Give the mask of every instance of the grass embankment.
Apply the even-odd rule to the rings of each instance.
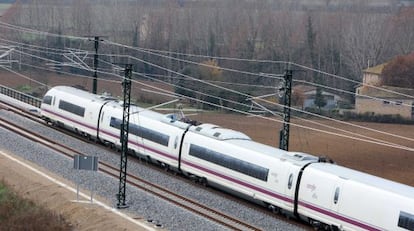
[[[35,204],[31,201],[21,198],[14,192],[2,181],[0,181],[0,230],[27,230],[36,231],[61,230],[65,231],[68,230],[72,230],[71,226],[59,215],[53,213]]]

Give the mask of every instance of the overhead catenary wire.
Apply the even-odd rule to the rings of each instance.
[[[72,73],[60,70],[53,69],[39,66],[37,65],[33,65],[25,63],[21,63],[21,65],[31,67],[33,68],[42,70],[47,71],[54,72],[62,74],[72,75],[75,76],[89,79],[93,80],[93,78],[92,76],[88,76],[80,74]],[[119,81],[108,79],[102,78],[101,81],[110,82],[114,83],[121,84],[121,81]],[[35,80],[31,78],[30,78],[30,80]],[[51,86],[47,85],[45,85],[49,87]],[[26,79],[28,78],[26,75]]]
[[[380,101],[384,101],[384,99],[377,97],[366,95],[358,93],[345,90],[332,87],[331,87],[324,85],[303,80],[293,80],[293,82],[296,82],[323,88],[348,94],[374,100]],[[412,105],[411,104],[403,103],[404,102],[400,103],[401,106],[412,107]],[[397,103],[397,101],[394,101],[387,99],[388,102]],[[272,78],[272,77],[267,76],[267,77]]]
[[[181,53],[165,51],[143,48],[133,47],[113,42],[109,42],[105,40],[107,43],[116,45],[121,46],[139,51],[151,51],[163,53],[170,53],[189,56],[196,56],[206,58],[221,59],[230,60],[255,62],[274,63],[280,64],[293,65],[309,70],[318,72],[322,74],[334,77],[339,78],[346,81],[351,81],[355,83],[392,93],[396,95],[400,95],[406,97],[413,98],[414,96],[409,95],[387,89],[367,84],[364,84],[358,81],[325,72],[319,70],[295,63],[291,62],[283,61],[263,60],[251,59],[245,59],[225,57],[220,57],[201,55],[196,55]],[[324,85],[301,80],[293,80],[299,82],[311,85],[341,92],[354,95],[376,100],[383,101],[383,99],[362,94],[348,91],[341,89],[331,87]],[[208,64],[195,62],[183,59],[179,59],[174,57],[168,56],[162,56],[165,58],[176,59],[174,60],[190,63],[195,65],[199,65],[207,67],[215,67]],[[236,72],[244,74],[251,75],[264,76],[260,74],[226,68],[220,67],[220,69],[228,71]],[[405,103],[397,102],[402,106],[406,106],[411,107],[411,105]],[[397,103],[393,101],[388,100],[386,101]],[[280,76],[275,78],[282,79]],[[149,53],[155,55],[160,55],[153,53]],[[35,47],[41,47],[40,45]],[[49,47],[44,49],[50,49]],[[65,35],[61,37],[66,37]],[[24,44],[23,42],[19,44]],[[104,53],[100,55],[105,55]],[[270,75],[265,76],[269,77]],[[35,31],[40,32],[41,31]]]
[[[20,32],[24,32],[32,34],[36,34],[46,36],[58,37],[72,39],[84,40],[88,40],[88,38],[76,36],[69,35],[65,35],[48,32],[38,30],[24,27],[15,25],[1,21],[0,22],[0,27],[2,27],[8,29],[15,30]]]
[[[319,115],[314,113],[307,112],[302,110],[297,110],[299,109],[291,108],[294,110],[304,113],[312,115],[323,118],[341,123],[348,124],[346,125],[355,126],[364,129],[369,130],[374,132],[378,132],[384,134],[392,136],[397,136],[397,135],[373,129],[368,128],[363,126],[361,126],[346,122]],[[262,99],[260,99],[268,103],[277,105],[281,106],[283,105],[279,104]],[[197,79],[192,77],[183,75],[183,76],[192,78],[193,79],[203,82],[203,81]],[[152,64],[143,60],[139,59],[139,61],[145,62],[150,65]],[[407,138],[400,136],[397,137],[404,139],[408,139]],[[137,59],[138,58],[128,56],[128,57],[133,59]],[[176,74],[182,75],[183,74],[173,71]],[[235,93],[242,94],[244,93],[236,92],[238,91],[233,91]],[[244,94],[246,97],[251,97],[250,95]],[[125,57],[125,55],[121,55],[119,56]],[[213,84],[211,84],[209,85],[215,86],[217,86]],[[164,68],[164,70],[168,70]],[[91,69],[87,69],[85,70],[89,70]],[[229,88],[225,88],[223,89],[227,89]]]
[[[159,67],[158,65],[150,63],[138,58],[132,57],[129,58],[134,59],[143,62],[149,65],[153,65],[154,66]],[[376,140],[380,142],[390,143],[390,142],[370,137],[368,138],[371,139]],[[403,139],[407,139],[411,141],[414,141],[414,139],[408,138],[402,136],[398,136],[398,137]],[[346,132],[352,134],[356,134],[353,132],[347,131],[343,129],[338,129],[342,131],[342,132]],[[186,77],[188,76],[171,70],[174,74],[178,74]],[[328,127],[332,129],[336,129],[335,127],[324,125],[326,127]],[[379,130],[372,129],[372,131],[378,132],[382,133],[382,131],[377,131]],[[386,134],[394,136],[396,134],[384,133]],[[358,127],[361,128],[367,129],[366,127],[360,126]],[[318,124],[319,123],[317,121],[312,123]],[[189,76],[191,79],[195,79],[193,77]],[[232,101],[234,102],[232,103],[236,103],[240,104],[240,103]],[[276,105],[282,106],[284,106],[280,104],[278,104]],[[156,80],[157,79],[151,78],[152,80]],[[187,87],[186,90],[189,90]],[[237,92],[241,94],[243,93]],[[320,122],[319,125],[321,125],[321,123]],[[173,86],[177,87],[176,85]],[[136,74],[138,73],[133,73]],[[146,75],[141,75],[144,76]],[[167,82],[166,84],[168,84]]]
[[[103,40],[107,42],[107,43],[131,49],[138,51],[143,51],[155,55],[160,55],[153,52],[166,53],[170,53],[178,55],[218,59],[226,60],[243,61],[251,62],[268,63],[275,63],[279,64],[292,65],[333,77],[359,84],[398,95],[405,96],[405,97],[414,98],[414,96],[409,95],[386,89],[369,84],[365,84],[355,80],[350,79],[337,75],[332,74],[319,70],[299,64],[293,62],[283,61],[266,60],[250,59],[237,58],[227,57],[221,57],[202,55],[198,55],[167,51],[152,49],[135,47],[109,41],[110,40]],[[88,38],[68,35],[64,35],[41,31],[14,25],[0,21],[0,27],[5,27],[9,29],[36,34],[58,37],[73,39],[88,40]],[[173,59],[179,60],[185,62],[192,62],[187,60],[182,59],[178,59],[169,55],[168,58]],[[257,75],[257,74],[249,72],[241,71],[240,73]],[[202,65],[208,67],[213,67],[207,64],[202,64],[194,63],[198,65]],[[227,69],[220,68],[224,70],[232,71],[232,69],[225,68]],[[361,97],[365,95],[360,94]]]
[[[414,151],[414,149],[412,148],[397,144],[395,144],[385,141],[387,143],[370,140],[363,139],[345,135],[327,131],[297,124],[293,123],[289,123],[293,126],[320,132],[343,137],[361,141],[371,143],[377,144],[390,147],[403,149],[404,150],[410,151]],[[155,89],[159,91],[168,93],[174,95],[178,95],[184,98],[186,98],[197,101],[214,106],[223,108],[232,111],[238,112],[242,114],[251,115],[265,119],[274,121],[278,122],[282,122],[283,121],[271,118],[270,118],[258,116],[254,114],[243,111],[233,108],[231,108],[209,102],[179,94],[165,90],[164,89],[152,86],[153,85],[146,84],[136,80],[133,80],[133,82]],[[105,74],[113,75],[122,79],[125,77],[118,75],[111,73],[107,73]]]
[[[60,54],[62,54],[57,52],[67,52],[68,50],[68,49],[50,48],[52,47],[39,46],[37,45],[20,42],[15,41],[3,38],[0,38],[0,41],[6,42],[15,45],[13,46],[17,46],[17,45],[25,49],[31,49],[36,51],[48,53]],[[74,51],[80,52],[85,51],[77,48],[76,48],[69,48]],[[47,50],[48,51],[43,51],[43,50]],[[29,47],[31,48],[28,48]]]
[[[196,62],[163,55],[146,51],[148,53],[152,55],[156,55],[161,57],[189,63],[195,65],[203,66],[213,68],[218,68],[218,67],[203,63],[198,63]],[[368,84],[365,84],[358,81],[352,80],[355,83],[381,90],[397,95],[401,95],[405,97],[410,97],[414,98],[414,96],[412,96],[394,91],[379,87]],[[260,74],[250,72],[237,70],[229,68],[219,67],[222,70],[250,75],[259,76],[263,76]],[[131,49],[138,51],[142,51],[146,49],[143,49],[129,46],[117,43],[107,41],[108,43]],[[352,93],[348,91],[350,94],[380,101],[384,101],[383,99],[362,94],[358,93]],[[301,65],[291,62],[287,62],[283,62],[288,65],[295,65],[303,68],[306,66]],[[340,76],[327,73],[329,76],[336,76],[341,79],[350,81],[352,81],[344,77],[340,77]],[[318,84],[319,87],[335,89],[336,90],[340,90],[340,89],[328,87],[325,85]],[[411,105],[401,102],[397,102],[402,106],[412,107]],[[274,75],[273,74],[273,78],[283,79],[284,78]],[[315,83],[306,82],[311,85],[315,85]],[[395,101],[386,100],[390,102],[398,103]],[[276,61],[279,63],[284,63],[281,61]],[[317,69],[310,69],[315,71]],[[326,73],[321,71],[319,73]],[[215,57],[210,57],[213,58]]]
[[[409,138],[386,132],[354,124],[348,122],[342,121],[325,116],[324,116],[314,113],[302,110],[291,107],[291,111],[292,110],[317,117],[325,119],[343,124],[367,130],[374,132],[377,132],[386,135],[392,136],[403,139],[407,139],[411,141],[414,141],[414,139]],[[205,82],[207,81],[202,80],[174,71],[149,62],[135,57],[130,57],[130,58],[147,64],[175,74],[195,80],[213,86],[215,86],[221,89],[226,90],[228,89],[229,91],[246,97],[247,98],[249,98],[254,97],[248,94],[237,91],[227,88],[210,83]],[[267,100],[259,98],[260,101],[279,106],[284,107],[284,105]],[[113,55],[115,56],[119,56],[123,57],[126,55]]]
[[[379,133],[404,139],[408,139],[412,141],[414,141],[414,139],[409,138],[401,136],[400,136],[386,132],[361,126],[346,122],[319,115],[317,114],[308,112],[301,110],[296,109],[292,107],[291,110],[296,110],[300,112],[312,115],[317,116],[330,120],[345,124],[356,127],[374,132],[378,132]],[[153,64],[151,63],[135,57],[128,57],[132,59],[137,59],[142,62],[146,63],[149,65],[154,65],[159,68],[159,65]],[[194,79],[203,82],[205,82],[201,80],[199,80],[190,76],[185,75],[171,70],[173,73]],[[273,104],[280,106],[284,106],[283,105],[269,101],[262,99],[260,99],[268,103]],[[240,94],[242,94],[247,97],[251,97],[250,95],[242,93],[236,91],[232,91],[232,92]],[[125,55],[120,55],[121,57],[125,57]],[[165,70],[169,70],[168,69],[160,67]],[[215,86],[214,84],[210,84],[210,85]],[[228,88],[223,88],[226,89]]]
[[[243,72],[246,73],[248,72]]]
[[[364,138],[379,142],[387,143],[388,144],[395,145],[394,143],[371,137],[343,129],[337,128],[333,126],[327,125],[319,122],[306,119],[295,116],[294,117],[294,118],[310,123],[314,124],[331,129],[358,136]],[[273,114],[274,112],[262,107],[257,107],[259,108],[267,111]],[[153,78],[148,78],[154,81],[160,81],[162,80],[160,80]],[[172,85],[177,87],[176,85],[168,83],[164,81],[162,81],[162,82],[166,84]],[[141,73],[139,73],[140,76],[145,77],[145,75]],[[187,88],[184,89],[192,91],[194,91]],[[239,104],[241,105],[248,106],[245,104]],[[414,139],[411,139],[411,141],[414,141]],[[283,114],[281,113],[276,113],[279,114]],[[404,147],[402,144],[401,147]]]
[[[12,73],[17,75],[21,77],[29,80],[39,84],[43,86],[47,86],[48,85],[41,82],[26,76],[22,74],[12,70],[10,68],[0,65],[0,69],[1,68]]]
[[[247,59],[226,57],[222,57],[202,55],[198,55],[190,54],[175,52],[165,51],[153,49],[135,47],[121,44],[117,43],[111,43],[117,45],[138,51],[144,51],[149,54],[157,55],[163,57],[168,57],[168,58],[184,62],[195,64],[195,62],[164,55],[156,54],[156,52],[163,53],[170,53],[178,55],[187,56],[201,57],[205,58],[221,60],[229,60],[250,62],[269,63],[291,65],[295,66],[322,74],[332,77],[358,84],[384,91],[398,95],[404,96],[410,98],[414,98],[414,96],[379,87],[374,85],[368,84],[362,82],[337,75],[329,73],[313,68],[302,65],[294,62],[286,61],[263,60],[255,59]],[[245,72],[240,72],[246,74],[261,75],[255,73]],[[200,65],[210,67],[215,67],[207,64],[198,64]],[[233,71],[233,69],[220,68],[227,71]],[[365,95],[360,95],[363,96]]]

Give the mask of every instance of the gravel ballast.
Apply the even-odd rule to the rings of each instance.
[[[146,179],[161,186],[171,189],[180,194],[248,222],[265,230],[303,230],[303,229],[260,211],[224,197],[212,190],[207,190],[200,185],[195,185],[179,177],[174,176],[133,161],[128,161],[128,172]],[[62,156],[53,151],[38,144],[31,142],[4,129],[0,129],[1,148],[48,169],[52,172],[80,185],[80,187],[90,190],[101,197],[106,198],[115,207],[117,202],[116,195],[119,185],[118,179],[112,178],[101,173],[81,172],[73,170],[73,160]],[[127,186],[127,202],[129,206],[126,210],[137,217],[141,217],[150,220],[168,230],[225,230],[224,227],[203,218],[138,189]],[[21,117],[7,111],[0,111],[0,116],[23,126],[28,129],[72,147],[86,154],[98,156],[99,160],[118,166],[120,157],[115,153],[106,149],[85,143],[47,127]]]

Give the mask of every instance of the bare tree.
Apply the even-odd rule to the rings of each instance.
[[[414,50],[414,8],[409,7],[407,8],[403,8],[394,18],[392,22],[393,31],[392,33],[396,51],[397,54],[408,54]]]
[[[92,33],[93,25],[92,23],[93,13],[91,6],[87,1],[79,0],[74,0],[73,5],[71,17],[72,27],[72,31],[77,35],[84,36],[89,35]]]
[[[388,22],[389,15],[357,13],[359,14],[349,15],[352,16],[350,25],[344,30],[343,35],[344,36],[345,60],[350,67],[349,69],[352,73],[352,78],[361,78],[362,70],[370,66],[372,66],[384,61],[384,53],[386,53],[388,48],[390,30]]]

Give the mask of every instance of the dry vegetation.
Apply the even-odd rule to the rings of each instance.
[[[1,230],[28,230],[37,231],[60,230],[72,230],[71,225],[65,221],[63,217],[35,204],[31,201],[22,198],[10,190],[6,184],[2,181],[0,184],[0,216]]]

